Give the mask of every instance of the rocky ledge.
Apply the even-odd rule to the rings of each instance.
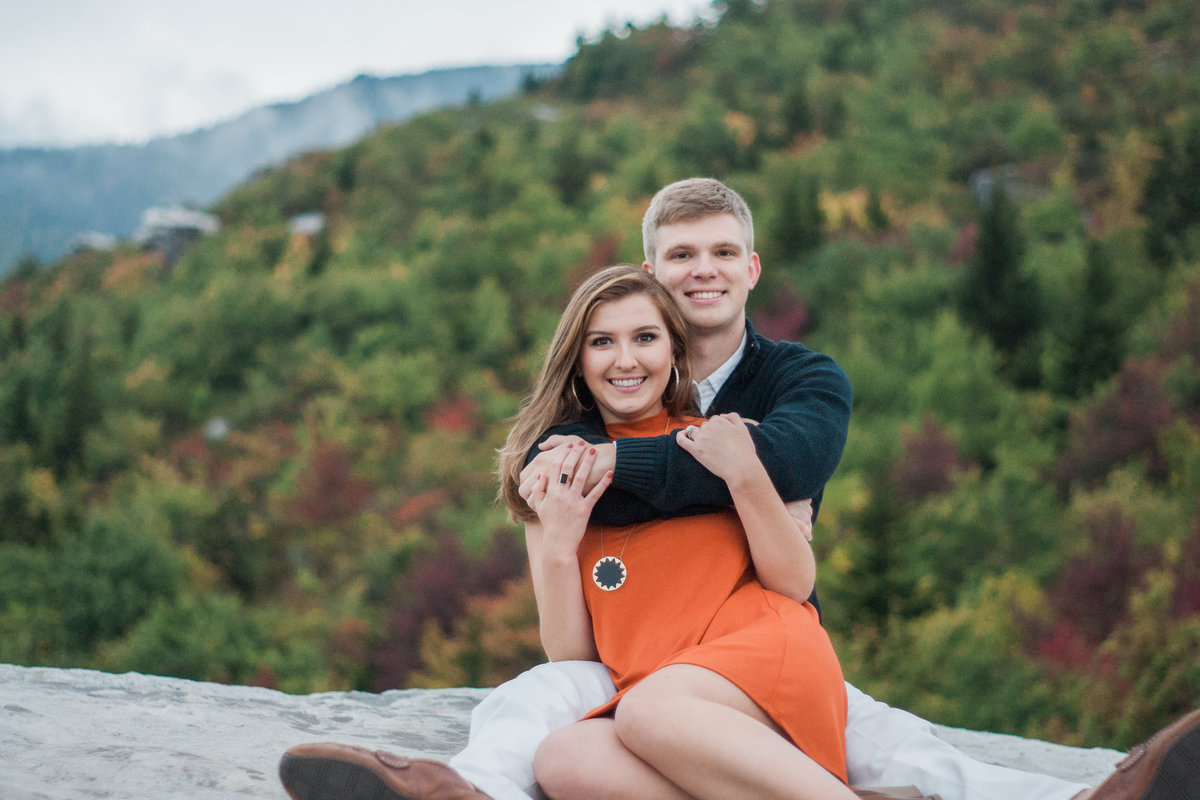
[[[380,693],[334,692],[298,696],[261,688],[204,683],[130,673],[119,675],[76,669],[31,668],[0,664],[0,798],[7,800],[91,800],[95,798],[286,799],[275,770],[281,752],[298,743],[329,740],[445,760],[465,746],[471,709],[487,694],[487,689],[399,690]],[[1072,748],[1045,742],[937,726],[937,734],[979,759],[1088,783],[1100,781],[1122,755],[1113,750]]]

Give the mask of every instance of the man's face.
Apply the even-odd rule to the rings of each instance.
[[[749,250],[740,224],[734,215],[722,213],[666,225],[659,228],[654,262],[643,264],[673,294],[691,328],[699,335],[711,334],[742,324],[749,292],[757,282],[761,271],[758,255]]]

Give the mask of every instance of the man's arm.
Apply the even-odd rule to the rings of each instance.
[[[816,564],[809,537],[795,523],[790,510],[778,495],[756,454],[754,443],[749,433],[753,426],[746,426],[738,415],[730,413],[712,417],[705,424],[677,437],[677,444],[727,483],[744,530],[757,578],[764,587],[803,603],[813,594],[816,576]]]
[[[758,454],[780,496],[786,501],[815,497],[835,471],[845,445],[851,408],[851,388],[846,375],[833,359],[793,344],[780,358],[768,360],[745,386],[726,386],[711,412],[735,411],[760,423],[749,428]],[[732,500],[726,485],[675,444],[673,435],[643,439],[617,440],[615,477],[611,490],[620,490],[640,499],[662,515],[677,515],[692,506],[730,505]]]
[[[844,371],[829,357],[792,343],[768,358],[744,383],[727,385],[718,396],[711,413],[736,412],[761,423],[749,427],[758,454],[779,495],[787,502],[816,497],[835,470],[845,444],[851,408],[851,388]],[[681,516],[733,505],[727,484],[707,470],[675,443],[675,434],[661,436],[617,440],[613,483],[593,508],[592,522],[610,525],[634,524],[665,516]],[[578,436],[594,444],[608,441],[598,418],[555,427],[542,437],[543,441],[553,435]],[[527,465],[539,456],[536,445],[527,457]],[[741,379],[736,371],[730,382]]]

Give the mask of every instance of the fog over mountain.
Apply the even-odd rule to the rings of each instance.
[[[275,104],[254,109],[227,122],[180,135],[155,139],[140,145],[104,145],[57,149],[23,148],[0,150],[0,276],[8,273],[20,259],[31,255],[44,262],[62,256],[81,233],[95,232],[123,238],[133,235],[143,211],[150,206],[179,205],[205,206],[257,170],[306,151],[336,147],[353,141],[384,123],[399,121],[424,111],[476,100],[486,101],[518,92],[527,76],[543,78],[558,72],[560,66],[543,64],[453,68],[395,77],[360,76],[346,83],[296,102]]]

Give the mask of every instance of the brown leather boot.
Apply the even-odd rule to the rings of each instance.
[[[1090,800],[1200,800],[1200,710],[1195,710],[1160,731],[1146,742],[1134,748],[1124,760],[1117,764],[1115,770],[1091,795]]]
[[[448,765],[436,761],[404,757],[383,751],[333,743],[316,743],[297,746],[286,751],[279,764],[280,778],[289,795],[296,800],[493,800],[464,779]]]

